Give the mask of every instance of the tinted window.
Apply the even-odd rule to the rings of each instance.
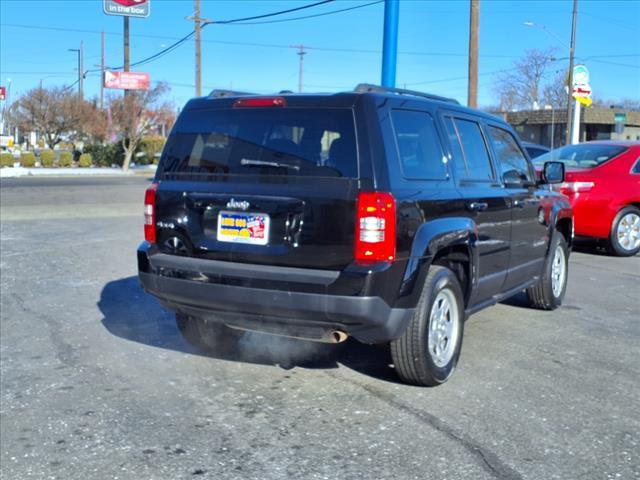
[[[495,178],[486,146],[479,124],[472,121],[456,118],[455,119],[447,118],[445,123],[447,127],[450,141],[455,158],[455,169],[459,178],[477,180],[491,180]]]
[[[266,108],[239,108],[222,110],[208,109],[186,111],[180,117],[164,151],[161,169],[164,175],[233,174],[316,176],[334,176],[357,177],[357,155],[353,115],[350,109]]]
[[[443,154],[440,141],[432,118],[428,113],[412,111],[395,110],[391,113],[402,171],[405,177],[409,178],[430,179],[442,179],[446,178],[445,164],[443,162]]]
[[[532,180],[527,159],[526,158],[511,134],[505,130],[494,127],[489,127],[489,133],[499,166],[502,173],[503,180],[507,183],[519,183]]]
[[[635,174],[640,174],[640,157],[636,162],[636,163],[632,171]]]
[[[564,163],[566,167],[579,168],[592,168],[597,166],[626,151],[628,147],[614,145],[583,143],[584,144],[570,145],[556,149],[537,158],[532,162],[536,165],[542,165],[548,161],[559,161]]]

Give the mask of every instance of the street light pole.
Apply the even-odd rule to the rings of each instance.
[[[577,128],[579,132],[580,120],[578,116],[576,123],[572,123],[572,108],[574,100],[573,99],[573,73],[574,65],[575,43],[576,33],[577,11],[577,6],[578,0],[573,0],[572,26],[570,50],[569,61],[568,91],[567,106],[567,117],[566,140],[566,144],[572,144],[573,130]]]

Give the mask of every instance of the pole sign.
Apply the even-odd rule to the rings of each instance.
[[[149,16],[150,12],[150,0],[103,0],[103,10],[105,14],[110,15],[124,16],[145,18]]]
[[[575,65],[573,74],[572,97],[585,106],[589,106],[593,103],[591,97],[592,91],[589,83],[590,79],[589,71],[585,65]]]
[[[104,78],[104,87],[111,89],[136,90],[149,90],[150,82],[150,76],[148,73],[134,72],[117,72],[105,71]]]
[[[4,86],[0,86],[0,101],[2,101],[6,100],[6,87]]]

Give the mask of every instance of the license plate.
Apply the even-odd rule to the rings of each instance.
[[[259,213],[229,212],[221,211],[218,216],[217,241],[261,245],[267,245],[269,238],[269,233],[270,219],[269,215]]]

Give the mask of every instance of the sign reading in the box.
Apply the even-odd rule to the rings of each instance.
[[[219,212],[218,220],[217,241],[231,242],[260,245],[267,245],[269,238],[269,232],[270,218],[267,214],[251,213],[229,212]]]

